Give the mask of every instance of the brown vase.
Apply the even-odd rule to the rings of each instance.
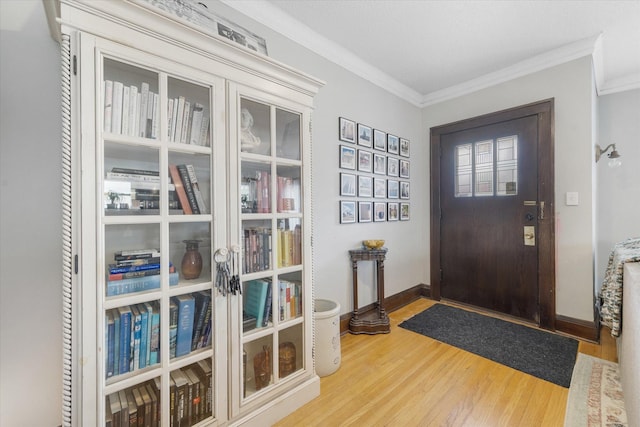
[[[203,263],[202,257],[199,251],[199,246],[200,240],[185,240],[183,241],[186,245],[186,251],[183,257],[181,265],[183,277],[188,280],[193,279],[197,279],[201,274]]]

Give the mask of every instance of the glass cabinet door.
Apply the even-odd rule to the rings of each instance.
[[[305,335],[305,273],[303,263],[304,217],[302,147],[302,114],[274,102],[266,101],[257,94],[251,97],[239,96],[237,108],[237,143],[239,171],[238,176],[237,197],[240,231],[237,237],[241,251],[241,273],[242,293],[239,297],[240,306],[237,312],[241,347],[241,360],[237,361],[241,374],[239,393],[234,408],[241,413],[244,406],[250,406],[287,381],[298,377],[307,368],[304,348],[309,337]]]
[[[215,378],[216,309],[212,270],[212,247],[216,243],[214,233],[214,164],[224,166],[224,160],[214,159],[212,123],[216,87],[223,87],[220,79],[194,72],[187,77],[183,67],[119,47],[125,57],[139,57],[140,64],[111,55],[102,57],[102,88],[98,97],[97,122],[102,121],[97,166],[103,179],[99,181],[101,222],[99,259],[104,259],[104,270],[98,273],[98,283],[104,283],[100,302],[104,319],[99,324],[104,337],[105,357],[100,372],[105,425],[148,425],[152,426],[191,425],[215,418],[214,390]],[[227,206],[221,206],[223,218]]]

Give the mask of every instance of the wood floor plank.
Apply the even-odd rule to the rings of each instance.
[[[400,323],[436,303],[427,299],[420,299],[390,314],[391,333],[378,335],[344,335],[341,339],[342,361],[338,372],[321,379],[321,395],[276,424],[277,427],[300,426],[470,426],[476,427],[517,426],[563,426],[568,389],[556,385],[446,344],[398,327]],[[610,332],[603,330],[601,345],[580,341],[578,351],[617,362],[615,341],[604,336]]]

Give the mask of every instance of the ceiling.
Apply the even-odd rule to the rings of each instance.
[[[576,0],[534,1],[516,0],[486,1],[369,0],[221,0],[226,4],[314,51],[415,104],[424,106],[593,53],[599,93],[608,93],[640,87],[640,0],[580,1]]]

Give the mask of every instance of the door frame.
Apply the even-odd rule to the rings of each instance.
[[[555,311],[555,214],[554,171],[554,98],[541,101],[430,128],[430,150],[431,184],[430,196],[431,206],[430,229],[431,234],[430,245],[430,291],[431,299],[441,300],[441,238],[440,174],[441,142],[442,135],[534,115],[538,117],[538,156],[537,160],[538,176],[538,201],[544,201],[544,209],[538,208],[538,228],[536,232],[538,237],[538,295],[539,327],[555,331],[556,309]]]

